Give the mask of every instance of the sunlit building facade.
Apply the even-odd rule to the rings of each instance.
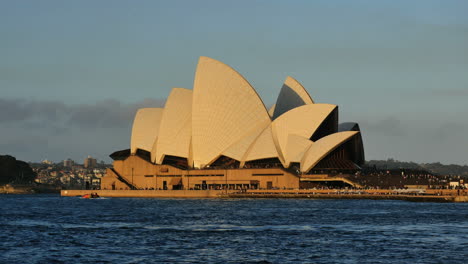
[[[91,157],[92,156],[88,156],[88,157],[84,159],[84,167],[87,168],[95,168],[97,165],[97,161],[96,159]]]

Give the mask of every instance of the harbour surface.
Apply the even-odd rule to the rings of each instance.
[[[415,203],[403,201],[382,200],[248,199],[207,199],[119,198],[85,199],[55,195],[0,195],[0,263],[7,263],[465,263],[468,255],[468,203]]]

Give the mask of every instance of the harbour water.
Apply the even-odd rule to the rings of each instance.
[[[61,197],[57,195],[1,195],[0,200],[0,263],[467,263],[468,255],[468,203],[419,203],[383,200],[324,200],[302,199],[158,199],[124,198],[84,199],[76,197]]]

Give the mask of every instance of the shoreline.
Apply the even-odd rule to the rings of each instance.
[[[39,186],[19,185],[18,186],[12,185],[3,185],[1,186],[0,187],[0,194],[13,194],[17,195],[26,194],[45,194],[50,193],[59,194],[61,190],[52,188]]]
[[[464,202],[468,202],[468,196],[444,196],[422,195],[391,195],[351,194],[347,195],[343,194],[227,194],[220,197],[227,198],[244,198],[269,199],[273,198],[282,199],[329,199],[352,200],[400,200],[414,202],[437,202],[441,203]]]
[[[443,193],[436,192],[423,194],[396,194],[389,190],[368,190],[352,193],[345,193],[334,190],[247,190],[243,192],[239,192],[239,190],[61,190],[61,196],[70,197],[80,196],[94,192],[101,197],[140,198],[234,198],[257,199],[281,199],[285,198],[292,199],[336,199],[351,200],[360,199],[383,200],[401,200],[415,202],[468,202],[468,195],[453,195],[453,192]]]

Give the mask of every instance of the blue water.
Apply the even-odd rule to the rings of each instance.
[[[52,195],[1,195],[0,200],[0,263],[468,263],[468,204],[418,203],[399,201],[284,199],[130,199],[123,198],[85,199]]]

